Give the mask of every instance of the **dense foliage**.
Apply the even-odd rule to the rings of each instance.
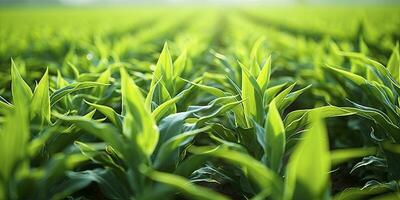
[[[312,8],[298,7],[291,8],[206,9],[160,8],[85,8],[2,8],[0,12],[0,199],[208,199],[213,200],[236,199],[285,199],[400,199],[400,64],[399,46],[400,32],[400,8]]]

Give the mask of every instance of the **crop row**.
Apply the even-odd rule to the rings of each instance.
[[[213,199],[363,199],[367,198],[386,199],[399,198],[400,163],[400,92],[399,17],[397,8],[332,9],[314,8],[284,8],[232,9],[201,8],[196,9],[122,8],[105,9],[49,8],[43,9],[13,8],[0,13],[0,50],[0,156],[0,199]]]

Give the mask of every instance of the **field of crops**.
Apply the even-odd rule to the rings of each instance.
[[[135,8],[27,8],[9,7],[0,9],[0,199],[55,199],[129,199],[133,200],[196,199],[222,200],[231,199],[271,200],[374,199],[387,200],[400,198],[400,7],[330,7],[220,8],[153,8],[149,7]]]

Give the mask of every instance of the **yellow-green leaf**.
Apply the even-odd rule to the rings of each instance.
[[[271,56],[269,56],[262,69],[261,70],[261,71],[257,78],[257,81],[259,85],[263,92],[264,91],[265,91],[267,87],[270,78],[271,68]]]
[[[185,49],[175,61],[173,65],[174,67],[173,72],[174,70],[174,75],[175,77],[180,76],[181,76],[181,75],[184,71],[186,66],[187,60],[187,50]]]
[[[324,194],[328,188],[329,184],[330,156],[327,132],[324,124],[318,113],[313,116],[311,126],[309,130],[305,132],[305,134],[300,142],[296,147],[290,158],[287,168],[285,186],[284,199],[288,200],[291,199],[323,199]]]
[[[110,80],[111,76],[111,68],[107,68],[104,72],[101,73],[99,77],[96,81],[97,83],[108,84]],[[105,86],[102,86],[94,88],[94,93],[99,97],[101,97],[102,96],[104,92]]]
[[[110,107],[93,103],[87,102],[85,103],[87,103],[94,108],[99,111],[104,115],[115,125],[119,128],[123,127],[122,126],[121,120],[121,116]]]
[[[33,95],[31,89],[21,76],[13,60],[11,60],[12,64],[11,65],[11,76],[12,84],[11,82],[13,100],[13,104],[16,105],[24,107],[24,106],[28,106],[31,100]]]
[[[278,172],[281,166],[283,155],[284,155],[286,139],[284,127],[282,120],[278,111],[274,99],[270,104],[266,120],[265,128],[266,134],[265,140],[266,146],[265,144],[266,149],[265,149],[267,157],[266,156],[268,166],[274,171]]]
[[[134,82],[124,68],[121,68],[120,72],[121,74],[121,86],[123,113],[124,117],[123,124],[123,132],[126,136],[134,141],[138,147],[142,152],[148,156],[152,154],[157,144],[159,135],[157,125],[156,127],[155,121],[151,115],[150,111],[148,109],[145,105],[145,100],[136,84]]]
[[[34,92],[31,104],[31,117],[34,118],[35,116],[39,116],[43,123],[45,121],[49,123],[50,123],[50,115],[51,117],[50,110],[50,102],[49,89],[49,85],[48,68],[45,73],[39,82]]]
[[[165,43],[162,51],[157,62],[153,77],[153,82],[158,81],[156,80],[162,79],[162,82],[166,87],[169,93],[171,94],[173,90],[173,78],[174,76],[172,59],[169,50],[168,45],[169,44]]]
[[[399,47],[399,43],[397,43],[394,49],[388,62],[387,67],[390,73],[399,84],[400,84],[400,60]]]

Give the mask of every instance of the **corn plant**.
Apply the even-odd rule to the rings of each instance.
[[[85,9],[63,8],[16,8],[0,8],[0,146],[0,199],[199,199],[222,200],[233,199],[272,200],[313,199],[399,199],[400,167],[398,163],[400,151],[400,65],[398,24],[399,20],[398,8],[339,8],[307,7],[279,8],[226,8],[222,10],[214,8],[97,8]]]

